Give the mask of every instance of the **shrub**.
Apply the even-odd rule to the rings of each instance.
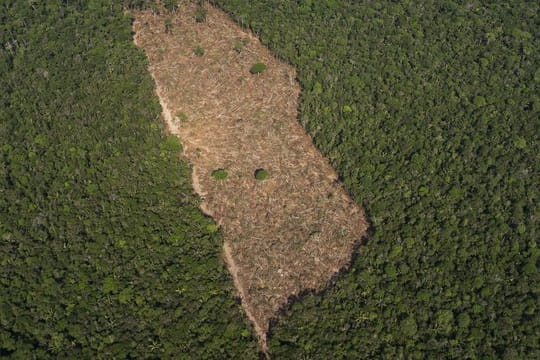
[[[200,45],[198,45],[195,49],[194,47],[194,52],[196,56],[201,57],[203,56],[205,52],[204,48]]]
[[[178,112],[176,115],[176,116],[179,121],[186,121],[188,118],[186,113],[182,112]]]
[[[259,74],[265,71],[266,69],[266,65],[263,63],[256,63],[251,67],[250,72],[252,74]]]
[[[201,23],[205,21],[207,13],[205,8],[203,7],[202,2],[203,1],[199,1],[197,7],[195,14],[195,20],[197,23]]]
[[[223,180],[227,178],[228,176],[228,174],[226,170],[222,168],[212,171],[211,175],[214,179],[219,180]]]
[[[257,169],[254,174],[255,178],[260,181],[266,180],[269,176],[268,172],[264,169],[260,168],[262,169]]]
[[[178,0],[164,0],[163,3],[164,7],[169,11],[176,11],[178,8]]]

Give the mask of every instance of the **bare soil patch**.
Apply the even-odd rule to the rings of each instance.
[[[365,236],[367,228],[363,210],[352,201],[337,180],[335,171],[313,145],[311,140],[297,120],[298,99],[300,92],[294,68],[276,59],[255,36],[239,26],[220,10],[208,6],[206,22],[195,22],[195,6],[187,3],[175,13],[134,12],[135,43],[146,52],[169,130],[179,136],[184,146],[184,153],[193,165],[193,182],[195,191],[202,197],[202,210],[213,217],[222,228],[224,239],[224,255],[246,312],[260,337],[262,348],[266,351],[266,336],[270,321],[291,297],[307,289],[322,289],[335,273],[348,265],[355,245]],[[253,74],[250,70],[255,63],[266,64],[264,72]],[[171,31],[166,32],[166,20]]]

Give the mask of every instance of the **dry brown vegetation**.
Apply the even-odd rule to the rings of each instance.
[[[184,146],[184,153],[193,165],[193,185],[203,201],[201,208],[222,227],[224,238],[224,255],[246,312],[260,337],[264,350],[269,322],[289,298],[307,289],[322,289],[333,275],[349,263],[354,247],[366,233],[367,226],[362,209],[352,202],[337,180],[337,175],[328,162],[314,147],[310,138],[297,121],[297,109],[300,90],[294,69],[273,57],[255,36],[240,27],[218,9],[208,8],[206,22],[196,23],[194,16],[194,6],[183,5],[177,13],[136,12],[134,26],[136,44],[146,51],[169,131],[179,136]],[[248,70],[258,61],[267,65],[266,71],[254,75]],[[227,179],[218,180],[210,175],[217,169],[226,169]],[[253,173],[258,169],[265,169],[269,175],[267,180],[257,180]],[[172,21],[171,31],[165,33],[165,21],[169,17]],[[199,46],[205,51],[202,56],[194,50]]]

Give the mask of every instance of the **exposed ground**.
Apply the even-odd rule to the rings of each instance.
[[[254,35],[241,28],[224,13],[214,8],[207,8],[206,22],[196,23],[194,6],[184,4],[176,13],[134,12],[135,41],[147,54],[166,122],[170,131],[179,136],[184,146],[184,153],[193,165],[193,185],[202,200],[201,208],[222,227],[224,239],[224,256],[245,310],[261,340],[262,349],[266,351],[266,336],[270,321],[289,299],[305,289],[322,289],[334,274],[349,264],[354,247],[366,233],[367,227],[363,211],[351,200],[337,180],[337,175],[328,162],[314,147],[311,140],[297,120],[298,99],[300,91],[294,68],[273,57]],[[250,67],[259,62],[266,64],[267,68],[262,74],[250,74]],[[220,180],[211,175],[217,169],[225,169],[228,177]],[[255,179],[256,169],[265,169],[269,176],[264,180]],[[171,31],[166,32],[166,22]]]

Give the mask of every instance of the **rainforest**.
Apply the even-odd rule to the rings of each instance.
[[[540,209],[537,201],[540,184],[540,3],[533,1],[494,2],[475,0],[410,1],[294,0],[197,0],[197,22],[204,22],[207,7],[217,6],[244,28],[253,32],[278,58],[295,67],[301,90],[298,119],[322,154],[326,156],[351,198],[365,210],[370,227],[349,268],[332,278],[325,290],[305,292],[291,299],[270,324],[266,356],[277,359],[385,359],[540,358],[539,268]],[[112,0],[0,0],[0,315],[0,357],[9,359],[104,358],[256,359],[262,356],[253,327],[244,313],[222,255],[223,239],[220,227],[199,209],[200,200],[193,190],[190,164],[182,155],[182,142],[166,131],[145,54],[133,44],[132,11],[181,12],[189,1]],[[181,31],[183,24],[173,25],[172,31]]]

